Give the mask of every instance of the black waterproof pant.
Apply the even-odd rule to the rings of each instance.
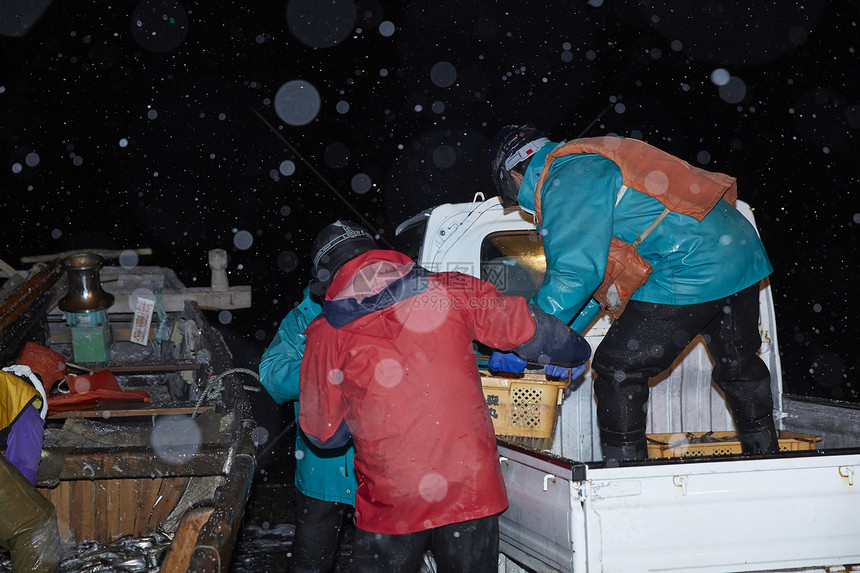
[[[635,443],[644,443],[649,388],[648,380],[666,370],[698,334],[702,334],[715,365],[711,378],[725,394],[726,402],[741,433],[763,431],[774,440],[772,416],[773,401],[768,368],[757,354],[761,341],[758,325],[759,309],[759,288],[758,283],[724,299],[694,305],[667,305],[630,301],[623,313],[612,325],[594,355],[591,368],[598,374],[594,384],[597,401],[598,422],[604,447],[625,447]],[[762,449],[772,451],[773,444],[767,444]]]
[[[348,504],[318,500],[297,492],[296,527],[291,560],[288,570],[292,573],[326,573],[334,567],[340,534],[344,520],[352,514],[353,507]]]
[[[380,534],[356,529],[354,540],[353,573],[418,573],[426,550],[431,552],[435,561],[437,573],[496,573],[498,568],[499,542],[498,515],[487,517],[403,535]]]

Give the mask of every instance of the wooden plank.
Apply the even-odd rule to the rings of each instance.
[[[59,517],[60,508],[57,507],[57,503],[58,499],[57,490],[59,488],[51,488],[37,487],[37,491],[41,494],[57,508],[58,516]]]
[[[61,482],[56,488],[37,488],[38,491],[49,501],[54,505],[57,513],[57,519],[60,539],[65,542],[69,542],[69,482]]]
[[[196,370],[201,368],[201,364],[195,362],[163,363],[147,363],[131,364],[120,362],[106,362],[104,363],[80,363],[82,364],[68,363],[73,367],[69,370],[78,370],[82,372],[94,372],[109,371],[113,373],[126,373],[167,372]]]
[[[112,540],[122,536],[123,532],[119,525],[119,511],[122,494],[120,487],[120,482],[124,480],[110,479],[112,480],[104,480],[107,482],[106,486],[108,498],[107,508],[111,516],[109,526]]]
[[[0,302],[0,332],[11,326],[30,306],[34,301],[50,290],[63,274],[62,261],[53,261],[44,268],[33,274],[16,290]]]
[[[134,531],[135,536],[148,535],[151,531],[147,529],[150,518],[163,479],[139,479],[138,482],[138,493],[137,508],[135,516]]]
[[[18,271],[12,266],[1,259],[0,260],[0,273],[3,273],[0,276],[11,277],[14,275],[17,275]]]
[[[95,535],[94,496],[94,486],[93,482],[86,480],[71,482],[69,513],[69,527],[72,538],[77,541],[89,540],[96,541],[108,541],[99,538]]]
[[[61,482],[56,489],[57,493],[57,501],[54,507],[63,507],[63,516],[61,521],[58,515],[58,523],[61,539],[69,541],[72,539],[71,534],[71,524],[72,518],[70,510],[71,500],[71,482]]]
[[[27,338],[33,328],[40,328],[36,325],[41,323],[46,314],[62,296],[61,283],[56,282],[49,286],[43,285],[37,285],[25,282],[3,300],[0,309],[0,362],[5,364],[14,360],[19,348]],[[23,288],[28,294],[23,298],[18,298],[19,293]],[[62,267],[57,278],[61,275]]]
[[[184,514],[160,569],[161,573],[185,573],[189,567],[191,555],[198,537],[199,531],[208,520],[213,512],[213,508],[194,508]]]
[[[109,509],[110,501],[109,482],[113,480],[93,480],[94,500],[93,510],[94,514],[94,534],[97,539],[102,540],[112,540],[116,529],[115,522],[116,515]]]
[[[114,449],[110,451],[98,450],[81,450],[67,454],[59,478],[61,480],[76,480],[138,478],[198,476],[222,474],[230,453],[230,447],[205,445],[200,448],[184,463],[174,464],[159,458],[153,448],[143,446]]]
[[[181,407],[162,407],[151,405],[142,404],[138,402],[127,408],[109,408],[78,410],[59,412],[53,413],[47,416],[48,419],[85,418],[89,418],[106,419],[116,417],[151,416],[174,415],[180,414],[185,415],[193,414],[194,410],[193,406]],[[215,406],[207,405],[198,407],[198,413],[214,410]]]
[[[183,494],[189,478],[183,477],[181,478],[167,478],[163,479],[154,507],[149,519],[148,528],[153,531],[157,528],[160,524],[170,513],[174,508]]]
[[[50,254],[38,255],[30,255],[21,257],[21,262],[26,264],[52,261],[58,259],[63,259],[68,256],[81,253],[89,253],[96,254],[105,259],[113,259],[120,258],[123,254],[131,252],[140,255],[152,255],[152,248],[140,248],[116,250],[117,249],[106,249],[88,248],[86,249],[73,250]]]
[[[191,558],[190,570],[199,571],[211,570],[211,563],[229,563],[238,532],[241,527],[245,506],[248,499],[256,464],[254,456],[249,453],[239,453],[233,460],[230,474],[225,484],[216,490],[215,501],[215,509],[210,519],[200,531],[197,544]],[[242,431],[250,430],[250,423]]]
[[[162,288],[161,293],[162,303],[165,311],[169,313],[184,311],[186,301],[195,301],[202,310],[242,309],[250,308],[252,303],[252,287],[244,286],[230,286],[227,290],[215,291],[208,287],[198,287],[181,289],[171,288]],[[106,288],[114,297],[114,303],[108,310],[109,314],[126,313],[134,313],[134,305],[138,295],[121,292],[111,288]],[[57,309],[53,309],[50,314],[58,316],[63,313]],[[103,279],[102,283],[110,282]]]
[[[65,540],[68,539],[69,519],[69,509],[68,505],[69,499],[68,492],[69,485],[66,483],[61,483],[56,487],[51,489],[41,488],[40,490],[49,500],[54,505],[57,512],[58,527],[61,539]]]
[[[137,479],[122,479],[118,480],[119,486],[119,491],[120,497],[118,511],[118,523],[117,527],[118,531],[121,535],[134,535],[135,517],[138,505],[138,497],[139,485]]]
[[[50,336],[50,344],[71,344],[71,328],[59,328],[57,329],[51,329]],[[129,342],[131,336],[132,328],[124,326],[117,326],[111,322],[110,328],[111,334],[114,341],[118,341]],[[150,327],[149,340],[154,339],[156,332],[156,327]]]

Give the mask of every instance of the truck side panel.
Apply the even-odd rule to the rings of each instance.
[[[539,573],[559,571],[569,573],[581,569],[585,561],[584,550],[585,546],[584,515],[572,490],[571,472],[569,468],[549,463],[537,458],[500,445],[500,461],[507,489],[510,506],[503,514],[500,520],[500,542],[506,554]],[[580,568],[576,569],[575,562],[578,558],[581,562]],[[512,573],[518,570],[512,566],[508,568]]]
[[[675,571],[772,571],[818,565],[843,565],[860,563],[860,491],[860,483],[851,484],[850,471],[858,461],[857,455],[795,458],[789,463],[781,459],[710,462],[588,470],[588,491],[583,504],[588,531],[588,571],[618,572]]]

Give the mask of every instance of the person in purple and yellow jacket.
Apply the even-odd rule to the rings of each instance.
[[[29,365],[19,364],[0,369],[0,471],[0,541],[0,545],[10,548],[13,570],[50,573],[57,572],[60,555],[60,545],[56,511],[52,503],[40,494],[34,486],[41,457],[45,419],[48,407],[46,394],[42,381],[44,376],[35,372]]]
[[[0,452],[31,484],[35,484],[42,449],[45,419],[48,407],[46,394],[40,379],[27,366],[15,365],[3,369],[0,373]]]

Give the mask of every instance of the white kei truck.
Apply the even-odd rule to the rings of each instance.
[[[812,572],[860,571],[860,405],[784,394],[771,287],[764,280],[760,293],[761,356],[770,368],[777,426],[782,436],[812,436],[809,447],[768,455],[670,456],[608,468],[602,459],[590,369],[579,386],[564,391],[549,447],[535,448],[500,439],[497,446],[511,506],[500,517],[500,572],[630,573],[645,572],[707,572],[716,573],[773,571]],[[520,210],[504,210],[497,196],[485,200],[480,192],[471,203],[445,204],[421,212],[396,228],[400,247],[430,271],[460,271],[488,280],[507,293],[531,297],[541,284],[546,266],[540,239],[532,216]],[[736,431],[722,395],[711,382],[712,362],[700,337],[680,356],[668,373],[651,382],[647,434],[683,444],[688,436],[705,436]],[[584,334],[594,351],[611,324],[609,315],[601,315]],[[755,225],[751,206],[738,200],[737,208]]]

